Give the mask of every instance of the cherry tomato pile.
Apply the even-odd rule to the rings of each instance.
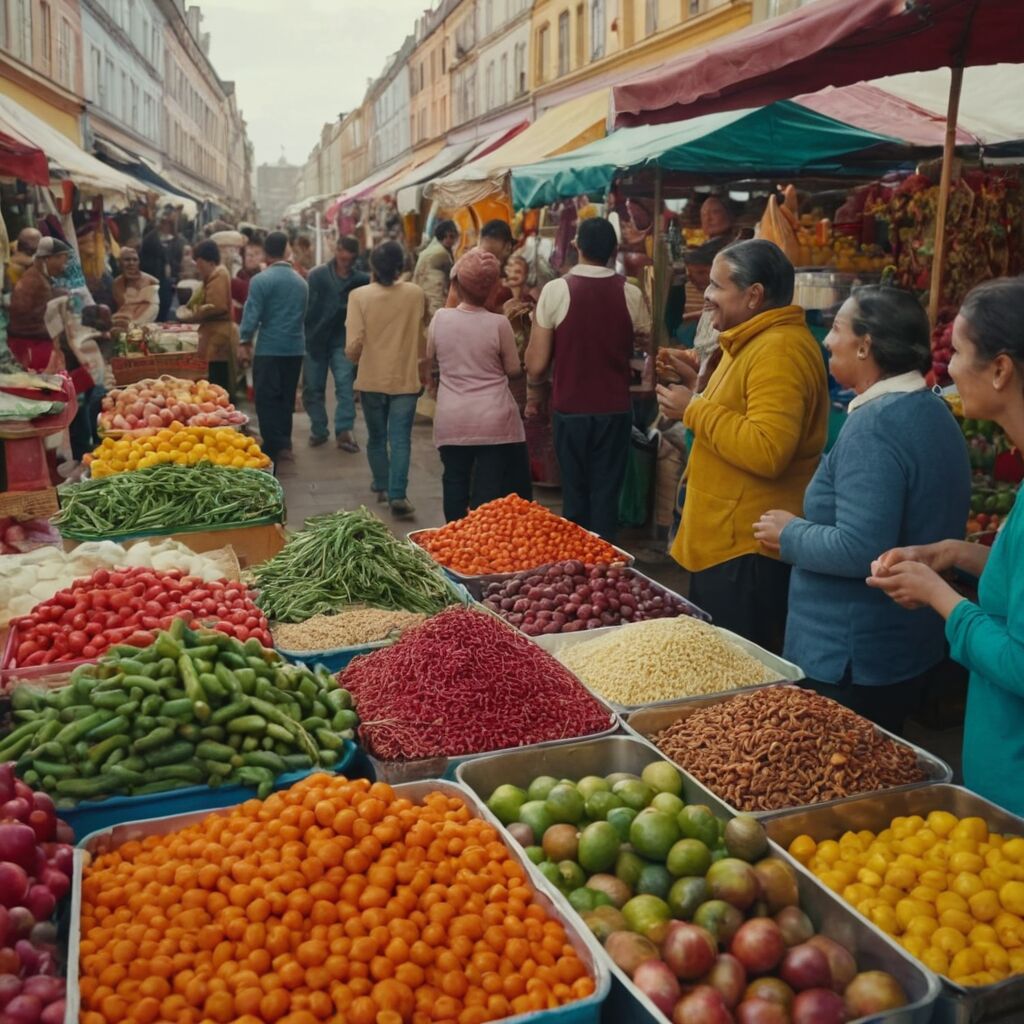
[[[147,568],[130,567],[116,570],[100,569],[36,606],[30,614],[12,622],[19,633],[13,666],[24,667],[96,658],[115,643],[143,647],[153,642],[155,631],[168,628],[175,617],[186,616],[192,628],[200,625],[214,628],[243,641],[253,637],[266,647],[273,646],[266,618],[255,604],[252,593],[244,584],[223,579],[208,582],[178,570],[158,571]]]

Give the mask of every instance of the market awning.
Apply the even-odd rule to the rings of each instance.
[[[51,166],[72,180],[81,189],[101,194],[113,201],[129,201],[136,198],[145,199],[154,189],[148,189],[135,179],[100,161],[77,146],[68,138],[7,96],[0,94],[0,131],[23,145],[40,149],[45,153]]]
[[[48,163],[45,153],[39,148],[27,144],[0,131],[0,177],[15,178],[34,185],[48,186],[50,182]]]
[[[283,212],[283,218],[286,219],[296,218],[302,215],[305,211],[318,204],[332,198],[332,193],[309,196],[295,203],[290,204]]]
[[[602,89],[574,99],[546,111],[533,123],[506,143],[463,165],[451,174],[430,184],[425,192],[443,207],[454,208],[470,205],[504,190],[506,176],[511,169],[574,150],[604,136],[607,126],[609,90]]]
[[[186,217],[193,219],[197,216],[199,204],[203,201],[192,195],[183,191],[165,177],[144,157],[138,154],[132,154],[111,140],[99,134],[95,134],[93,140],[93,149],[101,160],[135,179],[150,191],[159,193],[168,198],[174,205],[179,206]]]
[[[512,197],[517,208],[547,205],[561,198],[579,195],[604,196],[616,176],[624,170],[655,166],[664,170],[697,175],[720,176],[827,174],[843,173],[844,157],[883,147],[890,165],[902,141],[894,137],[855,127],[786,100],[757,110],[721,112],[670,125],[648,125],[622,129],[574,152],[512,170]]]
[[[404,171],[411,165],[411,160],[407,157],[392,162],[384,168],[379,168],[355,185],[341,193],[328,208],[325,215],[328,220],[333,220],[344,205],[367,197],[372,193],[374,187],[395,175]]]
[[[413,154],[412,161],[373,186],[369,193],[369,198],[381,198],[387,195],[394,195],[405,178],[416,173],[418,168],[427,164],[444,148],[444,140],[437,140]]]
[[[1020,0],[818,0],[791,13],[735,33],[613,88],[617,126],[674,122],[713,112],[755,107],[832,86],[852,84],[864,79],[866,68],[877,74],[899,74],[955,65],[966,66],[1024,62],[1024,22]]]

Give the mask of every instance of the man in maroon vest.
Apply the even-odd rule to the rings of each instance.
[[[612,541],[617,531],[619,499],[626,472],[631,436],[630,358],[639,339],[642,343],[651,330],[650,315],[641,291],[607,267],[617,248],[617,237],[609,220],[593,217],[580,222],[575,243],[581,261],[565,277],[548,283],[539,297],[525,363],[531,381],[542,381],[552,367],[552,399],[554,443],[562,478],[564,516]]]

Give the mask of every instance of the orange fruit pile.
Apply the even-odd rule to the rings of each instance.
[[[419,541],[431,556],[442,565],[464,575],[477,575],[512,572],[534,568],[550,563],[577,560],[587,564],[610,563],[620,558],[612,545],[540,505],[513,494],[478,506],[461,519],[424,534]]]
[[[461,799],[434,792],[417,805],[380,783],[316,774],[261,802],[256,800],[173,833],[130,842],[96,858],[83,878],[80,959],[81,1024],[170,1021],[179,1024],[308,1024],[331,1019],[357,1024],[474,1024],[563,1005],[594,993],[595,985],[559,922],[549,917],[494,828],[473,815]]]

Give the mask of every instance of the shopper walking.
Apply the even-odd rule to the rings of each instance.
[[[488,312],[483,305],[502,271],[497,257],[477,248],[463,255],[456,265],[460,304],[454,309],[440,309],[431,322],[423,371],[424,387],[431,387],[434,359],[440,372],[433,435],[443,463],[443,500],[446,522],[462,518],[470,509],[513,492],[528,500],[533,497],[523,423],[508,381],[523,374],[512,326],[504,315]]]
[[[275,463],[293,461],[292,442],[292,427],[297,387],[305,352],[304,326],[307,298],[307,284],[287,260],[288,238],[284,232],[274,231],[266,237],[264,248],[268,264],[265,270],[252,278],[240,329],[243,361],[251,358],[255,403],[264,450]],[[251,354],[255,338],[255,353]]]
[[[220,249],[216,243],[208,239],[196,245],[193,256],[202,285],[195,290],[187,306],[178,308],[177,317],[184,322],[197,324],[199,340],[198,355],[208,361],[208,380],[225,389],[231,397],[237,375],[234,369],[237,360],[238,330],[233,320],[231,305],[231,282],[228,270],[222,263]]]
[[[1024,743],[1024,573],[1024,511],[1015,505],[991,548],[957,539],[890,549],[873,564],[869,582],[905,608],[929,607],[943,619],[952,657],[970,670],[963,748],[964,785],[1015,814],[1024,814]],[[1016,448],[1024,445],[1024,278],[1004,278],[982,284],[968,294],[955,321],[952,339],[954,353],[948,369],[961,397],[966,418],[996,421]],[[967,600],[939,575],[955,568],[979,578],[978,603]],[[963,535],[961,523],[952,536]]]
[[[563,278],[547,283],[539,296],[524,364],[532,382],[541,383],[551,370],[554,444],[562,478],[564,516],[612,541],[617,534],[619,501],[628,463],[632,426],[630,387],[630,360],[635,347],[650,335],[650,315],[640,290],[608,267],[617,247],[616,233],[609,220],[594,217],[580,222],[575,242],[581,261]]]
[[[355,387],[360,393],[368,433],[367,456],[372,476],[372,488],[380,502],[387,501],[395,518],[409,518],[415,511],[407,496],[412,428],[420,389],[419,366],[425,355],[426,298],[420,286],[398,280],[404,271],[405,253],[399,244],[391,240],[376,247],[371,254],[373,283],[350,292],[346,324],[347,335],[345,353],[357,367]]]
[[[328,370],[333,375],[335,396],[334,430],[337,448],[354,454],[360,450],[354,438],[355,404],[353,384],[356,369],[345,355],[347,310],[350,292],[371,282],[369,276],[354,269],[359,244],[355,238],[342,236],[337,241],[334,257],[327,263],[312,270],[308,276],[309,297],[305,321],[306,350],[303,374],[303,403],[310,420],[311,429],[309,444],[314,447],[327,443],[329,436],[325,399]]]
[[[846,422],[833,449],[823,457],[805,494],[803,518],[779,509],[767,510],[753,526],[756,539],[792,566],[784,655],[805,670],[813,687],[891,731],[902,734],[906,718],[919,709],[928,672],[946,656],[942,621],[929,610],[906,611],[864,583],[878,552],[913,543],[929,544],[961,530],[969,512],[971,472],[964,438],[946,403],[927,388],[923,374],[931,365],[929,320],[915,296],[895,288],[874,286],[861,288],[843,305],[825,342],[830,352],[829,370],[840,385],[855,392]]]
[[[713,616],[715,622],[777,653],[783,649],[790,567],[760,546],[751,525],[767,508],[801,513],[804,493],[820,459],[827,435],[828,391],[824,361],[818,344],[807,328],[804,311],[793,303],[794,267],[779,247],[765,239],[733,243],[714,258],[705,299],[723,353],[702,394],[695,397],[697,371],[681,360],[674,364],[685,383],[656,388],[663,415],[683,422],[694,435],[686,471],[682,523],[672,546],[672,557],[691,573],[690,598]]]
[[[445,306],[450,288],[450,280],[453,263],[452,253],[459,238],[459,232],[454,220],[442,220],[435,227],[432,239],[419,255],[413,275],[412,281],[423,289],[428,301],[428,315],[432,318],[437,311]]]

